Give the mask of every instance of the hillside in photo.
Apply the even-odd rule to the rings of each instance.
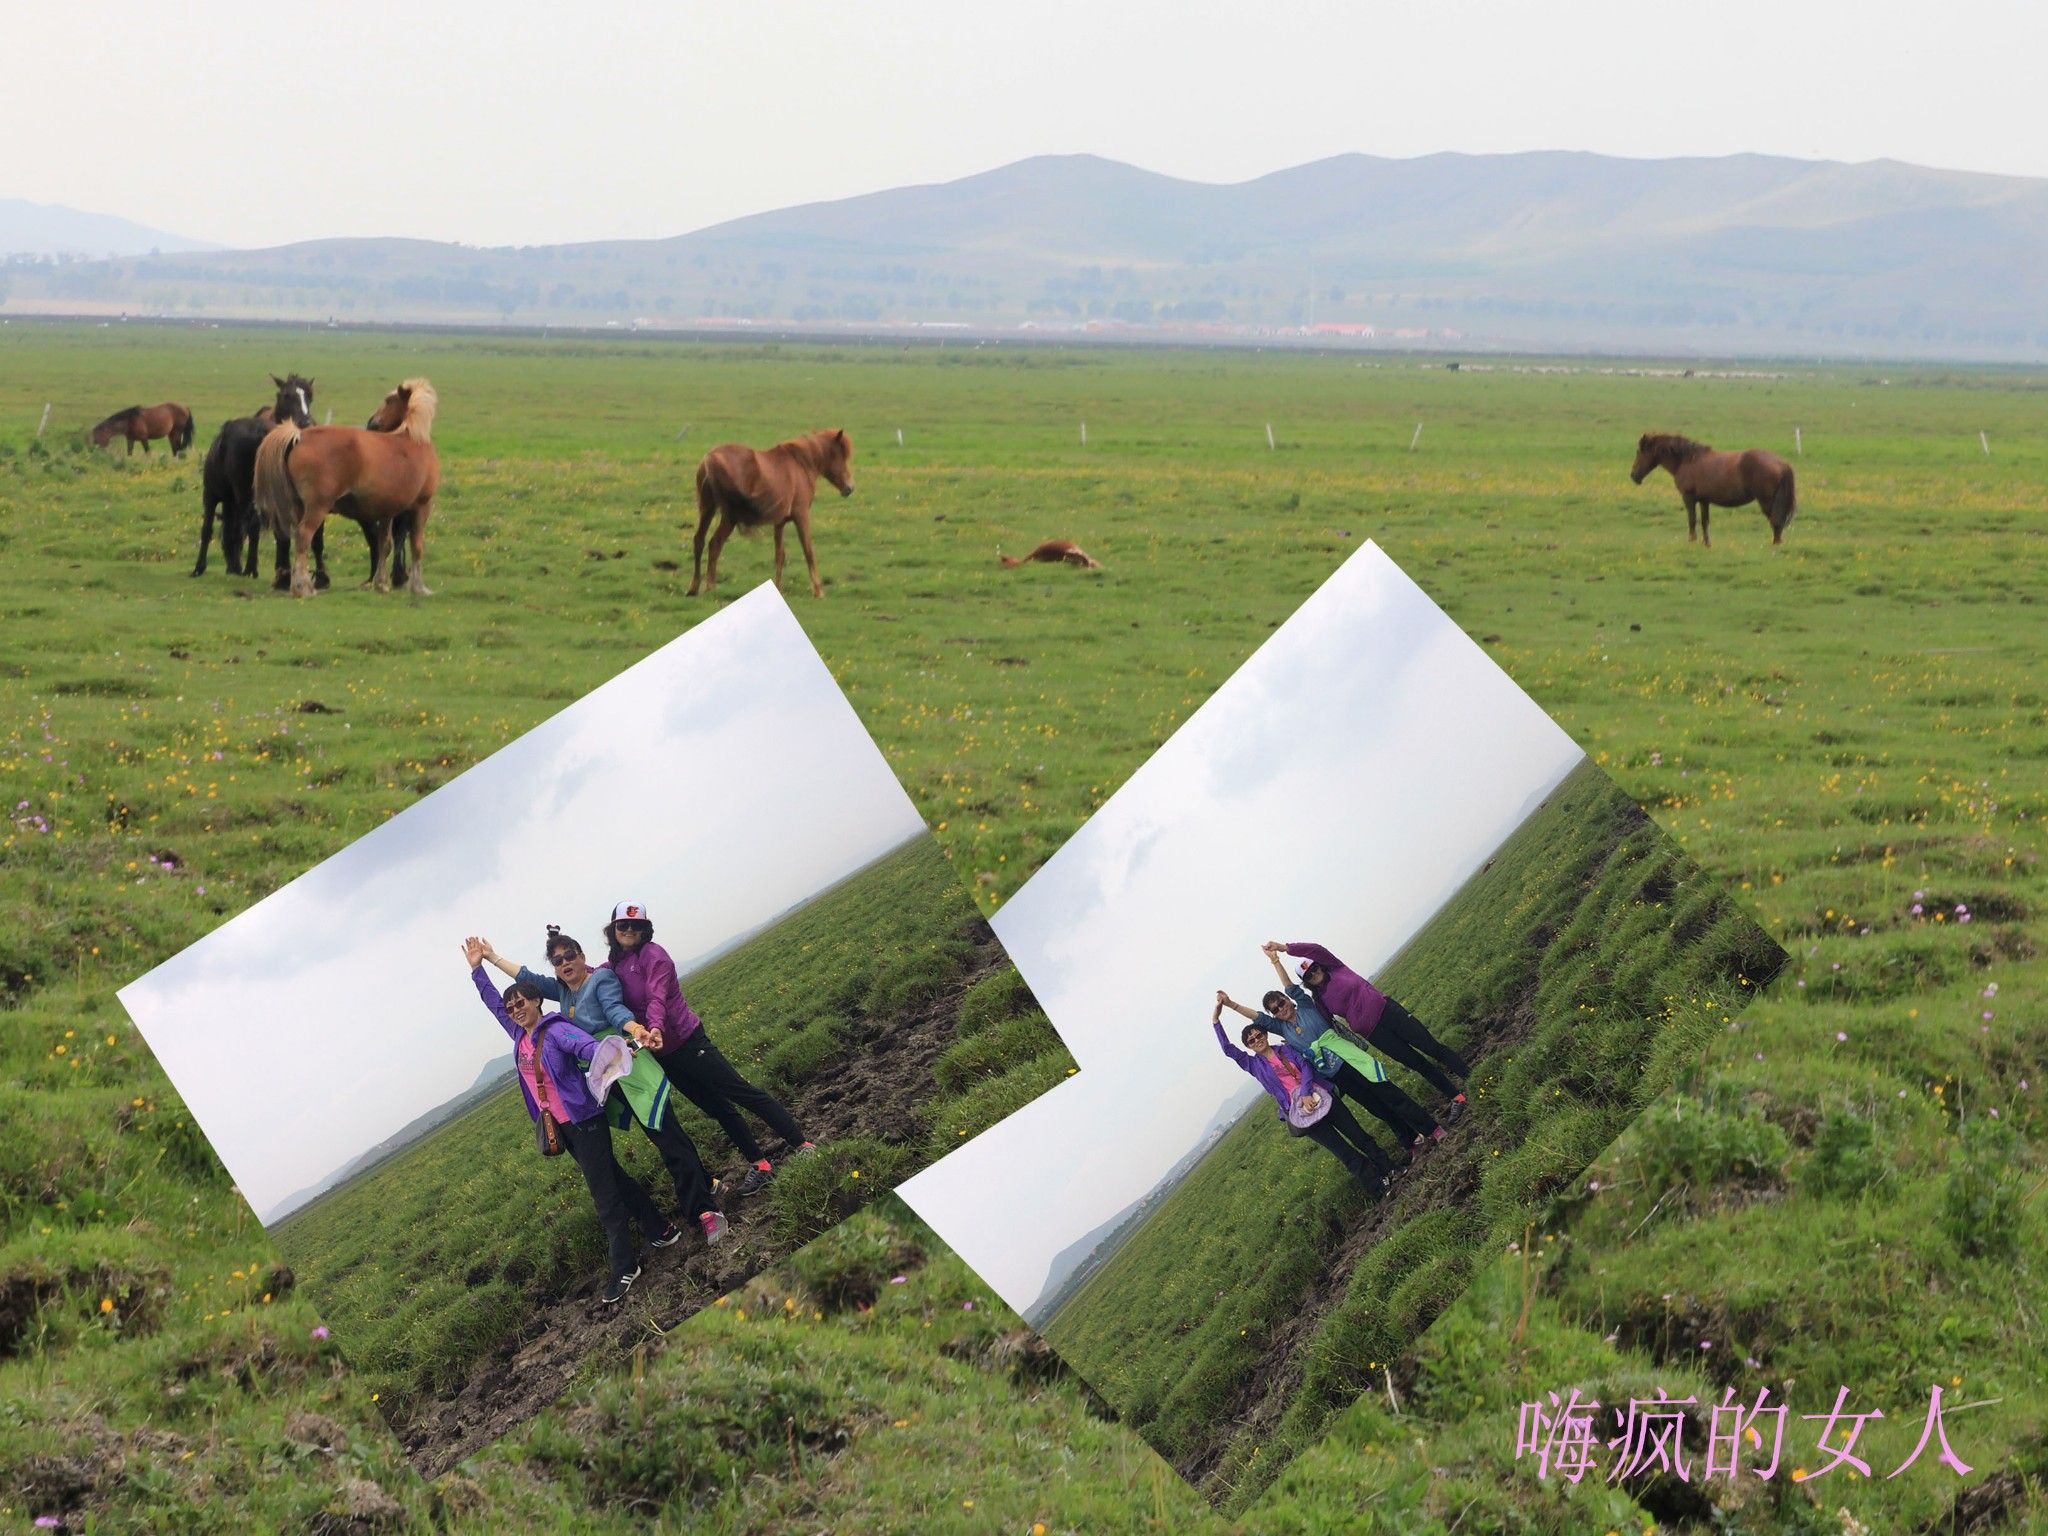
[[[1088,155],[1038,157],[965,178],[763,213],[669,239],[490,248],[408,239],[316,240],[275,248],[0,267],[0,311],[628,327],[747,322],[818,327],[891,325],[1290,333],[1333,341],[2039,360],[2048,354],[2048,281],[2036,256],[2048,240],[2048,181],[1932,169],[1887,160],[1850,164],[1755,155],[1655,160],[1544,152],[1393,159],[1346,154],[1227,186],[1185,181]]]

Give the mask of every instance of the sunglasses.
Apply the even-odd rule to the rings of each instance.
[[[580,958],[580,952],[564,952],[549,957],[551,966],[558,968]]]

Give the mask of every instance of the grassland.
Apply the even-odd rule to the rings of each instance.
[[[1225,1508],[1243,1508],[1399,1355],[1469,1283],[1475,1267],[1516,1237],[1622,1128],[1642,1112],[1785,964],[1784,952],[1596,767],[1582,762],[1377,977],[1471,1063],[1470,1112],[1381,1206],[1368,1203],[1333,1159],[1309,1154],[1257,1107],[1041,1331],[1127,1422]],[[1427,1103],[1433,1091],[1397,1067],[1394,1075]]]
[[[588,1285],[603,1272],[605,1241],[580,1180],[563,1164],[542,1167],[526,1153],[527,1121],[516,1084],[284,1220],[270,1236],[417,1457],[436,1465],[547,1401],[590,1355],[659,1334],[792,1251],[946,1149],[979,1101],[999,1106],[1034,1096],[1074,1068],[934,843],[922,836],[683,980],[729,1058],[746,1074],[782,1095],[823,1150],[801,1162],[787,1162],[763,1198],[727,1204],[734,1228],[717,1251],[655,1257],[619,1314],[593,1318]],[[713,1121],[680,1103],[681,1121],[715,1173],[745,1171]],[[615,1134],[616,1155],[662,1200],[669,1183],[644,1136]],[[1015,1003],[980,1030],[972,1000],[1003,992]],[[994,1035],[1006,1049],[993,1058],[983,1048]]]
[[[1075,1380],[1015,1379],[995,1304],[908,1222],[857,1217],[872,1304],[832,1273],[699,1314],[644,1371],[574,1393],[554,1417],[586,1450],[521,1434],[425,1487],[302,1296],[267,1288],[276,1258],[114,1002],[113,989],[693,622],[682,533],[685,473],[706,442],[844,424],[859,443],[859,494],[820,516],[826,599],[796,609],[984,909],[992,911],[1363,536],[1377,537],[1707,870],[1743,891],[1796,964],[1684,1086],[1696,1100],[1785,1122],[1788,1153],[1765,1199],[1715,1178],[1666,1200],[1627,1174],[1542,1225],[1570,1258],[1518,1314],[1519,1254],[1395,1366],[1403,1417],[1359,1404],[1237,1523],[1246,1530],[1575,1531],[1675,1526],[1624,1490],[1568,1500],[1512,1462],[1510,1404],[1570,1374],[1678,1380],[1699,1341],[1613,1321],[1742,1313],[1760,1296],[1770,1379],[1856,1386],[1935,1354],[1979,1407],[1954,1422],[1989,1529],[2043,1530],[2039,1239],[2043,762],[2048,733],[2038,669],[2048,562],[2048,389],[2036,374],[1800,368],[1777,380],[1449,371],[1414,360],[951,349],[857,351],[0,326],[0,761],[12,826],[0,832],[0,1116],[0,1505],[109,1529],[710,1530],[1229,1530],[1133,1433],[1100,1423]],[[196,541],[197,465],[92,458],[63,441],[116,405],[172,395],[213,421],[258,403],[265,374],[295,367],[318,378],[317,412],[355,420],[397,375],[427,373],[440,389],[447,487],[429,537],[430,601],[339,591],[299,605],[186,574]],[[1786,451],[1798,426],[1802,509],[1779,551],[1752,514],[1722,514],[1712,555],[1685,544],[1675,494],[1624,478],[1636,434],[1662,428]],[[1995,1257],[1928,1225],[1965,1165],[1955,1100],[2015,1130],[2005,1178],[2034,1247]],[[1884,1530],[1949,1529],[1977,1513],[1924,1464],[1894,1481],[1773,1488],[1787,1507],[1727,1514],[1726,1528],[1771,1531],[1852,1501]],[[634,1395],[693,1447],[689,1484],[592,1482],[597,1427]],[[1812,1109],[1870,1121],[1882,1177],[1859,1196],[1801,1176]],[[799,1351],[823,1436],[763,1420],[781,1349]],[[1057,534],[1081,541],[1107,570],[996,569],[993,549]],[[727,550],[734,590],[766,573],[763,545]],[[44,402],[55,402],[45,453],[30,448]]]

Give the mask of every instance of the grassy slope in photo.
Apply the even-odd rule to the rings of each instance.
[[[1132,1428],[1226,1508],[1243,1507],[1399,1354],[1466,1287],[1481,1256],[1498,1251],[1692,1060],[1786,961],[1780,949],[1599,770],[1583,761],[1374,978],[1471,1063],[1469,1114],[1426,1152],[1384,1205],[1373,1205],[1326,1152],[1288,1136],[1262,1100],[1042,1332]],[[1389,1074],[1426,1106],[1441,1096],[1398,1065]],[[1390,1135],[1377,1119],[1355,1112],[1384,1148]]]
[[[411,1447],[434,1463],[475,1435],[470,1423],[449,1424],[429,1400],[458,1394],[481,1360],[530,1359],[530,1343],[546,1330],[576,1354],[673,1325],[912,1173],[958,1136],[951,1123],[975,1098],[1004,1105],[1030,1099],[1073,1067],[935,844],[922,835],[682,980],[723,1052],[747,1075],[782,1095],[822,1150],[782,1168],[767,1192],[727,1207],[733,1227],[717,1251],[699,1253],[693,1238],[671,1256],[653,1255],[627,1304],[578,1333],[591,1310],[588,1285],[604,1271],[605,1243],[587,1193],[569,1162],[545,1163],[531,1153],[529,1121],[516,1083],[283,1220],[270,1236]],[[615,1154],[668,1212],[673,1190],[648,1140],[631,1127],[612,1133]],[[675,1109],[710,1170],[731,1177],[745,1168],[714,1122],[677,1096]],[[1005,1052],[990,1058],[970,1000],[1001,992],[1022,1002],[998,1021]],[[501,1368],[476,1385],[491,1401],[482,1428],[501,1427],[510,1384]]]
[[[1691,378],[1590,361],[1449,370],[1426,358],[957,348],[851,350],[12,324],[0,327],[0,861],[0,1519],[150,1531],[1176,1531],[1777,1530],[1850,1504],[1881,1531],[2047,1530],[2041,1299],[2042,817],[2048,809],[2048,698],[2037,678],[2048,567],[2048,383],[2026,372],[1761,365]],[[859,494],[819,508],[825,600],[791,603],[985,912],[993,911],[1355,546],[1375,537],[1793,957],[1680,1088],[1727,1129],[1694,1148],[1691,1125],[1629,1131],[1535,1239],[1542,1262],[1510,1254],[1393,1369],[1398,1418],[1381,1384],[1243,1514],[1222,1519],[1130,1430],[1101,1422],[1075,1377],[1053,1377],[984,1288],[902,1218],[869,1213],[430,1486],[420,1481],[312,1304],[272,1280],[279,1261],[114,1000],[118,987],[714,610],[688,598],[690,471],[706,446],[833,425],[854,434]],[[199,463],[92,456],[76,440],[113,407],[172,396],[199,413],[199,446],[293,367],[318,379],[315,416],[359,421],[397,378],[425,373],[440,390],[444,486],[428,536],[429,600],[360,593],[361,543],[335,525],[336,591],[297,604],[193,564]],[[1970,1479],[1921,1463],[1897,1479],[1773,1481],[1767,1506],[1658,1513],[1661,1492],[1589,1486],[1574,1499],[1512,1459],[1515,1403],[1571,1380],[1792,1383],[1796,1412],[1820,1411],[1845,1384],[1907,1424],[1917,1407],[1888,1372],[1961,1378],[1953,1430]],[[1646,429],[1794,455],[1802,508],[1778,550],[1754,511],[1720,513],[1711,552],[1686,543],[1675,491],[1625,474]],[[1106,569],[998,568],[994,553],[1056,536],[1078,540]],[[732,593],[768,575],[767,542],[733,540],[723,566]],[[659,1466],[620,1470],[609,1457],[661,1444]],[[1981,1139],[1993,1108],[2012,1145]]]

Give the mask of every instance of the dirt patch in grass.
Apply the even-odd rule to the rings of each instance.
[[[409,1416],[393,1424],[411,1459],[432,1478],[559,1399],[588,1367],[621,1363],[636,1347],[658,1353],[668,1330],[762,1271],[786,1260],[795,1245],[777,1238],[769,1213],[771,1186],[753,1195],[724,1202],[731,1225],[725,1241],[710,1247],[693,1231],[674,1249],[643,1254],[643,1273],[624,1302],[606,1308],[596,1299],[606,1277],[595,1271],[564,1291],[533,1297],[527,1320],[517,1333],[474,1363],[452,1394],[418,1404]],[[912,1150],[926,1135],[924,1109],[934,1090],[935,1060],[956,1038],[955,1024],[966,992],[1009,962],[990,928],[978,917],[960,932],[971,956],[951,985],[896,1017],[854,1017],[843,1030],[838,1055],[784,1098],[805,1131],[825,1152],[835,1143],[868,1138]],[[886,1193],[887,1182],[878,1179],[867,1199]]]

